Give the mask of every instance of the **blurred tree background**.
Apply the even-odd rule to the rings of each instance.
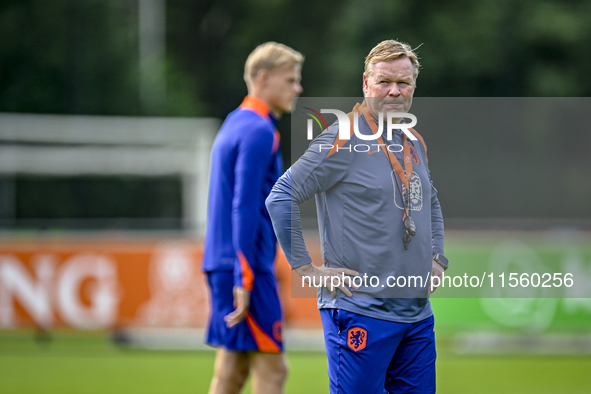
[[[591,0],[459,0],[452,2],[430,0],[348,1],[272,0],[4,0],[0,4],[0,112],[111,115],[210,116],[222,119],[241,102],[246,90],[242,77],[244,60],[256,45],[271,40],[284,43],[305,54],[303,82],[304,96],[360,96],[364,57],[375,44],[384,39],[400,39],[419,49],[423,71],[418,80],[416,97],[591,97]],[[577,191],[581,197],[568,217],[577,217],[590,215],[591,190],[586,186]],[[280,125],[285,151],[289,151],[289,119]],[[445,173],[453,170],[444,163],[436,171],[439,184],[446,185]],[[453,217],[462,217],[462,207],[449,200],[448,205]],[[535,157],[542,158],[553,154],[551,146]],[[590,163],[579,161],[576,166],[583,169]],[[588,138],[580,149],[589,149]],[[568,184],[578,185],[578,178]],[[581,180],[587,180],[584,169]]]
[[[0,3],[0,111],[75,114],[201,116],[224,117],[246,93],[242,75],[244,60],[256,45],[271,40],[288,44],[306,55],[303,77],[306,96],[359,96],[364,55],[378,42],[387,38],[397,38],[419,47],[423,68],[416,96],[439,97],[482,96],[591,96],[591,2],[583,0],[494,0],[445,2],[429,0],[352,1],[210,0],[5,0]],[[140,9],[143,1],[164,17],[165,54],[154,71],[164,80],[166,96],[159,107],[143,107],[140,95]]]

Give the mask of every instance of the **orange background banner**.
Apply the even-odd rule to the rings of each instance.
[[[4,241],[0,242],[0,328],[38,327],[42,328],[67,327],[83,330],[110,329],[131,326],[174,327],[205,327],[209,312],[208,292],[205,275],[201,272],[202,243],[180,239],[158,240],[125,240],[29,239]],[[309,298],[291,298],[292,285],[300,288],[297,296],[301,296],[301,280],[290,268],[281,251],[275,263],[287,326],[320,327],[320,318],[316,308],[315,289],[310,289]],[[319,248],[312,248],[314,257],[319,261]]]

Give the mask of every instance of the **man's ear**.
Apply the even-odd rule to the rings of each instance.
[[[368,81],[366,77],[365,73],[363,73],[363,85],[362,89],[365,95],[366,93],[367,95],[368,87]]]
[[[257,85],[257,86],[261,87],[265,86],[266,83],[268,79],[269,73],[269,71],[265,69],[260,69],[257,73],[254,79],[254,81]]]

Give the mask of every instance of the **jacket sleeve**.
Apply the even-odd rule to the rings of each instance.
[[[440,202],[437,197],[438,192],[436,188],[434,187],[428,163],[427,151],[427,147],[422,137],[417,132],[413,130],[413,132],[420,140],[422,144],[413,144],[415,150],[418,145],[423,153],[424,161],[429,179],[431,190],[431,221],[432,243],[432,254],[443,254],[444,248],[444,225]]]
[[[432,180],[427,158],[426,145],[423,145],[424,151],[425,163],[430,183],[431,191],[431,221],[432,243],[432,254],[444,254],[444,223],[440,203],[437,196],[438,192],[434,185]]]
[[[438,193],[431,180],[431,220],[432,242],[432,246],[433,254],[444,254],[444,223],[440,203],[437,197]]]
[[[261,187],[272,156],[274,138],[273,133],[266,129],[262,129],[247,133],[241,140],[237,148],[236,160],[234,167],[234,193],[232,203],[232,230],[233,244],[237,257],[234,270],[234,280],[235,286],[241,287],[248,291],[252,290],[254,279],[254,271],[255,237],[257,233],[257,213],[263,208],[259,206]]]
[[[315,195],[326,191],[344,179],[355,155],[345,149],[331,153],[331,147],[335,146],[338,132],[338,124],[335,123],[315,139],[305,153],[297,161],[276,183],[266,201],[266,205],[272,221],[277,238],[292,268],[296,268],[312,262],[303,239],[299,205]],[[352,143],[348,141],[343,144],[341,148],[345,148]]]

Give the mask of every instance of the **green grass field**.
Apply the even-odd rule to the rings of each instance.
[[[452,350],[453,336],[461,333],[482,332],[519,335],[522,340],[546,333],[580,334],[582,339],[591,332],[591,297],[581,298],[517,300],[492,305],[499,310],[492,314],[487,299],[471,298],[434,298],[432,302],[436,317],[438,393],[477,394],[574,394],[591,392],[591,360],[588,340],[563,342],[570,351],[580,348],[585,356],[550,356],[510,355],[496,356],[458,355]],[[163,352],[122,349],[114,346],[106,334],[88,334],[71,331],[59,331],[53,334],[51,341],[36,342],[32,333],[23,331],[0,331],[0,394],[23,393],[63,394],[106,393],[206,393],[212,376],[214,352]],[[591,243],[585,238],[570,242],[553,242],[540,238],[528,239],[499,248],[503,239],[467,239],[451,237],[448,248],[450,260],[455,262],[449,273],[459,275],[475,267],[488,271],[495,269],[497,261],[517,261],[524,256],[541,267],[552,266],[575,270],[577,280],[590,283]],[[290,370],[286,393],[291,394],[328,393],[328,380],[326,370],[326,356],[321,353],[287,352]],[[508,349],[517,354],[520,349]]]
[[[214,352],[161,352],[117,349],[104,334],[57,333],[49,343],[36,343],[30,333],[6,333],[0,334],[0,394],[20,393],[77,393],[206,393],[212,373]],[[521,394],[568,393],[589,393],[591,385],[591,357],[505,356],[458,356],[451,352],[446,338],[438,338],[438,393],[517,393]],[[321,353],[304,353],[290,352],[288,356],[291,371],[286,392],[293,394],[328,393],[325,355]]]

